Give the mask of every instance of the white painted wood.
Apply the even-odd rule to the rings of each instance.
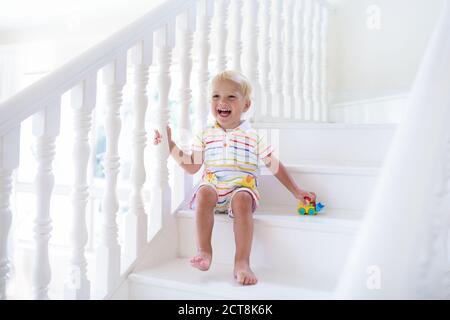
[[[72,206],[71,241],[71,254],[69,270],[69,276],[65,284],[64,297],[66,299],[85,300],[90,298],[90,282],[87,277],[87,262],[85,254],[86,247],[88,240],[88,230],[86,220],[86,208],[89,196],[89,187],[87,181],[87,169],[91,151],[89,141],[89,136],[92,125],[92,112],[96,105],[97,81],[96,75],[93,75],[78,86],[72,90],[72,104],[74,119],[73,127],[75,134],[72,155],[74,162],[73,182],[71,198]]]
[[[50,205],[54,181],[54,177],[52,165],[55,155],[55,141],[60,129],[60,97],[51,99],[43,110],[33,116],[33,133],[35,137],[35,157],[37,164],[36,176],[34,181],[36,200],[36,214],[34,222],[34,229],[35,248],[33,265],[32,288],[32,298],[41,300],[48,299],[48,288],[51,277],[51,272],[49,260],[48,243],[51,235],[52,225],[50,215]]]
[[[293,64],[294,44],[293,35],[294,25],[293,21],[294,7],[294,2],[291,0],[285,0],[284,3],[284,12],[283,10],[285,24],[284,35],[284,45],[283,49],[284,53],[283,61],[284,59],[283,74],[283,96],[284,100],[282,108],[283,108],[284,119],[292,119],[295,113],[291,113],[294,104],[293,79]]]
[[[215,46],[216,50],[215,54],[216,58],[216,63],[215,72],[219,73],[227,69],[227,50],[228,28],[228,24],[229,6],[230,0],[212,0],[217,2],[215,15],[216,23],[215,33],[217,37]]]
[[[444,222],[446,233],[449,227],[449,198],[448,194],[449,176],[449,141],[450,133],[448,123],[450,112],[450,96],[447,86],[450,81],[450,62],[447,57],[450,53],[450,44],[447,40],[450,27],[450,5],[446,1],[446,5],[438,22],[412,88],[408,113],[400,124],[384,167],[370,203],[358,237],[358,241],[352,249],[348,263],[336,291],[336,298],[383,299],[417,299],[423,297],[422,288],[432,291],[433,295],[427,295],[427,298],[448,298],[448,282],[442,286],[448,279],[448,252],[445,247],[435,247],[431,253],[426,244],[440,245],[429,235],[436,231],[435,224]],[[446,256],[445,269],[429,269],[434,279],[423,276],[423,258],[432,257],[431,263],[438,263],[440,253]],[[393,212],[388,220],[379,212]],[[436,283],[442,284],[435,288]]]
[[[287,163],[284,164],[295,180],[302,189],[313,191],[317,194],[319,201],[323,202],[329,209],[340,209],[365,211],[372,192],[378,179],[379,167],[358,165],[336,165],[332,163],[313,161],[302,163],[298,163],[294,165]],[[288,190],[272,175],[266,170],[263,169],[258,181],[258,187],[261,197],[260,202],[261,206],[272,206],[287,205],[292,207],[294,211],[298,202]]]
[[[303,101],[304,109],[303,120],[312,120],[312,53],[312,38],[313,10],[314,4],[313,0],[305,0],[304,23],[304,41],[303,45],[304,49],[304,65],[303,72],[304,76],[303,83]]]
[[[134,118],[133,139],[132,143],[133,151],[133,155],[131,171],[131,192],[129,197],[130,209],[126,215],[124,235],[125,240],[124,245],[123,260],[125,265],[131,264],[141,253],[147,238],[147,218],[143,196],[143,188],[146,178],[144,155],[147,140],[145,126],[145,121],[148,104],[147,88],[149,76],[149,68],[152,62],[153,46],[153,36],[151,33],[146,39],[137,44],[133,50],[132,62],[134,70],[134,95],[133,99],[134,105]]]
[[[320,113],[319,120],[324,122],[328,121],[329,117],[328,91],[327,79],[328,63],[328,35],[329,13],[327,6],[322,6],[320,10],[321,10],[320,38],[320,78],[320,106],[321,108]]]
[[[283,65],[282,61],[283,43],[283,38],[282,36],[284,31],[283,27],[282,6],[285,1],[273,1],[273,22],[272,26],[273,42],[272,51],[271,51],[273,59],[273,76],[272,91],[273,103],[272,116],[276,119],[282,117],[283,96],[282,91],[283,93]]]
[[[242,33],[243,17],[243,10],[244,0],[233,0],[232,4],[232,17],[233,25],[229,28],[232,30],[231,33],[232,48],[231,49],[231,68],[236,71],[241,72],[242,70],[241,61],[243,49]]]
[[[271,60],[270,62],[271,43],[272,39],[270,30],[272,21],[271,18],[271,0],[263,0],[261,12],[262,12],[261,38],[260,49],[260,58],[261,80],[261,107],[263,111],[261,120],[269,118],[272,114],[272,110],[273,108],[272,104],[271,79]]]
[[[322,61],[320,48],[321,42],[321,28],[322,20],[321,9],[320,4],[315,0],[313,4],[312,31],[312,58],[311,63],[312,87],[311,94],[312,98],[311,115],[311,120],[316,121],[320,121],[322,107],[321,104],[321,82],[320,75],[321,77],[320,67],[321,59]]]
[[[343,210],[328,210],[317,216],[300,216],[295,212],[296,206],[285,205],[273,207],[259,208],[254,214],[254,237],[250,259],[252,266],[260,280],[259,286],[270,281],[256,270],[267,269],[272,271],[279,275],[288,275],[292,286],[297,288],[305,286],[325,290],[331,290],[336,285],[339,275],[342,270],[361,221],[351,212]],[[223,263],[229,265],[228,276],[232,282],[232,264],[234,260],[234,248],[233,221],[225,215],[216,214],[212,239],[214,265]],[[177,213],[179,236],[178,244],[179,248],[179,257],[184,258],[188,267],[188,259],[195,254],[195,212],[191,210],[182,210]],[[213,278],[209,283],[218,281],[222,278]],[[279,278],[278,284],[282,284],[283,280]]]
[[[360,165],[381,166],[384,161],[396,132],[396,125],[390,124],[383,125],[379,124],[353,124],[331,123],[316,124],[314,123],[283,123],[279,124],[275,123],[265,123],[263,124],[255,124],[255,127],[265,133],[271,143],[278,147],[277,154],[283,162],[292,164],[299,163],[319,161],[341,165]],[[295,140],[291,137],[302,137],[301,140]]]
[[[125,53],[123,53],[103,69],[103,80],[105,87],[105,97],[106,101],[105,112],[105,122],[106,150],[103,164],[105,176],[105,189],[102,201],[102,218],[99,244],[97,249],[96,266],[96,296],[101,298],[108,294],[110,290],[116,286],[120,275],[121,249],[118,240],[118,235],[117,214],[119,209],[119,205],[116,192],[117,190],[117,178],[120,166],[120,158],[118,152],[118,141],[121,129],[121,125],[120,111],[122,104],[122,90],[126,80],[126,70],[127,62]]]
[[[199,10],[198,15],[198,25],[199,29],[197,33],[198,37],[198,42],[197,46],[199,51],[198,55],[199,63],[197,73],[197,78],[198,96],[196,100],[196,110],[195,128],[194,126],[195,131],[200,131],[206,124],[209,110],[208,97],[209,67],[209,58],[211,47],[210,41],[211,27],[211,22],[214,9],[214,1],[206,0],[200,0],[198,6]]]
[[[157,266],[136,272],[130,275],[129,287],[130,291],[130,299],[175,299],[190,300],[194,299],[213,300],[217,299],[234,300],[238,299],[251,300],[260,299],[264,300],[314,299],[330,299],[332,291],[309,288],[291,274],[284,274],[263,268],[254,269],[261,279],[257,286],[237,286],[233,277],[231,264],[214,263],[208,272],[201,272],[191,267],[186,259],[181,259],[173,259]],[[212,311],[211,319],[216,312]]]
[[[12,176],[13,170],[17,168],[19,161],[20,131],[20,126],[0,138],[0,300],[3,300],[7,298],[6,293],[10,270],[10,262],[8,258],[8,239],[10,232],[12,217],[10,202],[10,198],[12,190]]]
[[[118,52],[125,52],[133,47],[137,43],[146,37],[150,33],[160,28],[169,21],[174,20],[177,15],[183,13],[190,7],[196,3],[196,0],[167,0],[160,5],[98,44],[72,60],[58,68],[32,85],[26,88],[19,93],[11,97],[0,104],[0,137],[26,119],[40,110],[49,96],[61,96],[66,92],[70,90],[81,82],[92,73],[97,71],[115,59]],[[213,1],[207,0],[202,0],[208,3]]]
[[[243,65],[244,73],[248,78],[252,86],[252,106],[249,112],[252,117],[252,121],[255,122],[261,117],[261,87],[258,68],[259,60],[259,27],[257,19],[259,15],[259,4],[257,0],[248,0],[246,3],[246,8],[247,16],[245,20],[244,52],[244,61]]]
[[[294,72],[293,80],[294,86],[294,104],[291,108],[291,114],[295,120],[299,120],[303,118],[304,111],[303,96],[303,82],[304,54],[303,50],[304,46],[304,0],[295,1],[294,24],[294,64],[293,62]]]
[[[184,152],[190,151],[191,131],[190,113],[189,112],[192,101],[192,97],[191,80],[193,64],[192,52],[193,48],[193,39],[195,27],[195,11],[186,13],[186,15],[183,22],[179,24],[181,40],[179,61],[180,61],[181,81],[179,91],[180,102],[179,115],[179,121],[178,136],[174,138],[179,142],[178,145]],[[191,24],[187,23],[192,20]]]
[[[155,147],[155,159],[151,182],[151,190],[150,213],[147,238],[150,240],[154,233],[164,227],[166,222],[169,218],[171,210],[171,194],[169,184],[169,175],[168,166],[169,150],[166,129],[170,119],[169,100],[169,93],[171,86],[170,68],[172,61],[172,51],[174,43],[170,41],[172,27],[167,25],[156,33],[156,43],[157,61],[158,69],[157,74],[159,99],[157,108],[154,112],[155,123],[155,127],[161,134],[163,138],[161,143]]]
[[[194,31],[196,26],[196,8],[194,7],[182,17],[178,24],[180,30],[181,42],[179,59],[180,63],[181,78],[180,91],[179,125],[177,129],[178,135],[175,137],[178,145],[185,153],[189,153],[191,148],[192,129],[190,117],[190,110],[192,102],[191,75],[192,77],[193,60],[192,56]],[[192,176],[188,174],[179,166],[175,164],[173,174],[174,181],[173,188],[173,202],[176,207],[178,205],[188,197],[192,187]]]
[[[328,112],[330,121],[335,122],[353,124],[357,123],[364,124],[376,124],[389,123],[396,124],[400,122],[407,111],[409,93],[401,93],[403,94],[389,95],[383,94],[375,98],[359,100],[351,100],[346,102],[342,102],[329,105]]]

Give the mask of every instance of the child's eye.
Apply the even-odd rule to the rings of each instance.
[[[236,96],[232,95],[230,95],[229,98],[230,99],[232,100],[236,98]]]
[[[218,99],[219,97],[219,95],[213,95],[212,98],[214,99]]]

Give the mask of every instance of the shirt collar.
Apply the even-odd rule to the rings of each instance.
[[[242,120],[239,126],[233,129],[229,129],[226,131],[235,131],[240,130],[245,132],[246,131],[252,128],[248,120]],[[213,126],[215,128],[221,128],[221,127],[216,119]]]

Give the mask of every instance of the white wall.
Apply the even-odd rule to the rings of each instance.
[[[331,0],[336,11],[331,14],[330,19],[329,74],[330,103],[339,103],[407,92],[413,81],[428,41],[445,0]],[[366,11],[370,5],[377,5],[380,10],[380,29],[369,30],[366,24],[369,16]]]

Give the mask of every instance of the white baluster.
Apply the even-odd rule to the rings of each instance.
[[[270,79],[271,69],[270,57],[271,45],[271,37],[270,33],[271,23],[271,0],[263,0],[262,5],[262,10],[263,16],[261,32],[261,57],[260,61],[261,67],[260,67],[262,75],[261,76],[262,92],[261,96],[262,102],[261,108],[263,109],[263,118],[270,118],[272,114],[272,104],[271,83]]]
[[[284,96],[283,111],[284,118],[293,119],[294,115],[291,111],[291,109],[294,105],[293,86],[293,54],[294,50],[293,27],[293,12],[294,4],[292,0],[285,0],[284,3],[285,30],[284,33],[284,60],[283,95]]]
[[[283,42],[283,36],[282,38],[283,30],[282,7],[283,1],[278,1],[274,0],[274,11],[273,36],[273,40],[274,46],[272,47],[273,59],[273,77],[274,81],[272,86],[273,106],[274,111],[273,115],[276,119],[283,115],[282,111],[283,103],[283,96],[282,92],[283,86],[283,66],[282,62]]]
[[[191,78],[193,62],[192,56],[193,42],[193,34],[195,30],[196,14],[195,7],[191,7],[190,10],[181,16],[178,24],[181,34],[180,62],[181,74],[180,100],[179,119],[180,125],[178,129],[178,135],[177,139],[179,147],[185,152],[190,152],[191,132],[191,126],[189,110],[192,101]],[[188,197],[192,187],[192,176],[186,173],[182,168],[177,165],[174,171],[174,177],[175,181],[174,188],[174,200],[176,205],[179,204]]]
[[[36,217],[34,221],[34,231],[35,241],[34,262],[32,284],[33,299],[48,299],[48,286],[50,282],[51,276],[48,247],[50,237],[50,233],[52,229],[50,214],[50,205],[52,192],[54,184],[54,178],[52,164],[55,154],[55,140],[59,133],[60,125],[60,98],[56,98],[48,103],[47,107],[33,116],[33,133],[36,137],[35,150],[35,156],[37,163],[37,171],[35,181],[36,209],[37,207]]]
[[[144,162],[144,152],[147,140],[145,126],[145,118],[148,105],[147,88],[149,77],[149,68],[152,63],[153,47],[153,36],[151,33],[147,38],[139,42],[132,50],[132,62],[134,69],[134,124],[132,145],[133,149],[133,156],[131,168],[131,191],[129,200],[130,208],[126,216],[125,222],[123,255],[125,265],[127,266],[134,262],[136,258],[140,255],[147,239],[147,218],[143,196],[143,188],[146,178],[146,174]]]
[[[216,73],[218,73],[227,70],[227,53],[226,48],[228,33],[227,25],[229,6],[229,0],[216,0],[218,3],[216,12],[215,16],[217,25],[216,26],[216,35],[217,39],[216,44]]]
[[[242,71],[241,63],[242,51],[243,47],[242,38],[242,25],[243,21],[242,14],[243,0],[233,0],[233,25],[231,29],[232,31],[232,55],[231,59],[232,61],[231,65],[233,70],[240,72]]]
[[[296,5],[294,17],[294,61],[294,93],[295,103],[291,111],[291,115],[296,119],[302,119],[304,105],[303,104],[303,79],[304,57],[303,52],[304,44],[304,30],[303,26],[304,20],[304,0],[296,0]]]
[[[320,104],[321,100],[320,87],[321,86],[320,79],[320,72],[321,54],[320,50],[321,40],[320,38],[321,34],[320,30],[321,28],[321,8],[320,4],[316,1],[314,1],[312,30],[313,30],[312,37],[312,62],[311,66],[312,70],[312,121],[320,121],[321,109],[322,109]]]
[[[304,23],[304,68],[303,72],[304,76],[303,81],[303,103],[304,109],[303,120],[311,120],[312,102],[312,98],[311,94],[312,86],[312,72],[311,68],[312,60],[312,20],[313,6],[314,4],[312,0],[305,0]]]
[[[10,205],[10,198],[12,190],[12,176],[13,170],[15,170],[19,163],[20,128],[16,128],[9,133],[2,137],[0,137],[0,300],[6,299],[7,282],[9,278],[10,264],[8,257],[8,238],[12,220],[12,215]]]
[[[328,48],[327,50],[328,42],[328,22],[329,16],[328,8],[322,5],[321,12],[322,17],[321,20],[321,45],[320,49],[321,55],[320,54],[321,59],[320,63],[321,65],[320,70],[321,74],[320,79],[321,80],[320,87],[320,100],[321,110],[320,121],[328,121],[328,111],[327,78],[327,74]]]
[[[246,9],[247,15],[245,31],[246,36],[244,38],[244,72],[252,85],[253,89],[253,97],[252,106],[250,109],[250,113],[252,116],[252,121],[255,122],[261,117],[261,89],[258,66],[259,60],[258,40],[259,34],[259,30],[257,18],[258,17],[259,5],[258,0],[248,0],[246,3]]]
[[[85,300],[90,298],[90,282],[87,277],[87,261],[85,255],[85,248],[88,241],[88,231],[86,221],[86,208],[89,198],[87,179],[87,170],[90,154],[89,135],[92,125],[92,112],[96,104],[97,82],[97,78],[94,74],[72,90],[72,106],[74,113],[74,126],[75,138],[72,153],[74,161],[74,173],[73,171],[74,183],[71,197],[72,199],[72,218],[71,233],[72,249],[70,262],[69,277],[66,281],[64,295],[65,299],[81,299]]]
[[[156,32],[156,37],[158,73],[157,77],[158,81],[159,104],[155,112],[155,127],[163,135],[163,142],[159,145],[155,147],[155,158],[153,174],[151,181],[151,191],[150,212],[151,216],[149,222],[148,237],[152,237],[156,231],[165,226],[166,222],[169,218],[171,210],[171,196],[169,182],[168,162],[169,154],[166,130],[170,117],[169,102],[169,93],[171,85],[170,69],[172,58],[172,50],[174,46],[174,29],[175,21]]]
[[[127,63],[125,54],[122,54],[103,69],[103,81],[105,85],[106,93],[105,132],[106,138],[106,151],[104,159],[105,185],[105,191],[102,201],[102,221],[100,237],[100,243],[97,249],[96,263],[97,267],[96,274],[96,288],[98,297],[102,298],[112,290],[117,283],[120,274],[121,250],[118,241],[118,227],[116,219],[119,208],[118,198],[116,193],[117,189],[117,178],[120,166],[118,150],[118,142],[121,126],[120,110],[122,103],[122,91],[126,81],[126,71]]]
[[[199,25],[198,36],[199,63],[198,70],[198,95],[196,105],[196,112],[195,131],[201,130],[206,124],[209,110],[208,103],[208,92],[209,70],[209,59],[211,44],[210,45],[211,22],[214,9],[214,1],[208,0],[199,0],[198,25]]]

